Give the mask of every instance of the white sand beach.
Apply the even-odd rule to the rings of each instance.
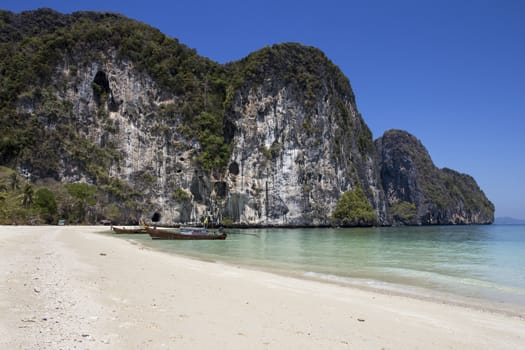
[[[95,233],[107,231],[109,227],[1,226],[0,234],[0,349],[411,349],[525,349],[525,320],[520,317],[468,307],[370,291],[284,276],[217,263],[199,261],[154,251],[113,236]]]

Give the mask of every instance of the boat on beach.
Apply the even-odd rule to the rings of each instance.
[[[203,227],[195,227],[191,226],[193,227],[182,227],[180,228],[180,232],[181,234],[190,235],[198,235],[209,234],[207,228]]]
[[[116,227],[112,227],[113,232],[117,234],[143,234],[147,233],[145,228],[142,227],[138,228],[127,228],[123,227],[123,228]]]
[[[223,232],[221,228],[216,231],[220,233],[212,233],[207,229],[203,227],[190,227],[183,228],[177,231],[161,229],[154,228],[150,227],[146,227],[146,232],[150,235],[152,239],[177,240],[223,240],[227,238],[227,234]]]

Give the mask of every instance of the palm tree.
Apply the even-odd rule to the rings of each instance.
[[[28,207],[32,205],[33,203],[34,192],[33,187],[31,184],[25,184],[23,191],[23,202],[22,200],[23,206]]]
[[[14,172],[10,175],[9,180],[10,178],[10,186],[13,191],[20,188],[20,179],[17,173],[15,172]]]

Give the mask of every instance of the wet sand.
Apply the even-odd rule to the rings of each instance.
[[[0,349],[309,349],[525,349],[525,322],[522,318],[481,309],[391,294],[381,293],[327,283],[277,275],[218,263],[199,261],[149,250],[131,242],[97,232],[109,231],[107,227],[41,226],[0,226]]]

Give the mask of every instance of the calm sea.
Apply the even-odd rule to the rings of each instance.
[[[226,241],[166,241],[152,240],[146,235],[125,235],[125,238],[136,240],[147,246],[163,251],[203,259],[270,270],[276,272],[346,284],[413,293],[423,296],[458,297],[462,299],[485,301],[512,309],[513,305],[525,309],[525,225],[485,225],[477,226],[400,227],[394,228],[308,229],[258,229],[230,230]]]

